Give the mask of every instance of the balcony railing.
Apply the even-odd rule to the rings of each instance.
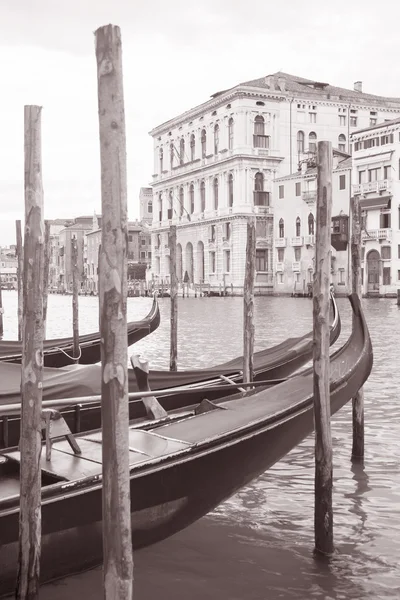
[[[273,208],[270,206],[264,206],[256,205],[258,206],[254,206],[254,213],[257,214],[263,214],[272,215],[273,213]]]
[[[387,179],[382,180],[374,181],[364,183],[355,184],[352,186],[353,194],[360,194],[377,193],[385,191],[389,191],[391,188],[391,180]]]
[[[275,245],[275,247],[286,247],[287,240],[286,237],[282,237],[284,238],[276,238],[274,243]]]
[[[308,236],[304,236],[304,243],[305,245],[309,245],[313,246],[315,243],[315,235],[306,235]]]
[[[270,193],[266,191],[262,191],[254,190],[253,192],[254,206],[263,206],[268,207],[270,203]]]
[[[276,265],[276,271],[278,272],[280,272],[284,271],[284,262],[277,262]]]
[[[300,272],[301,270],[301,262],[299,261],[294,261],[296,262],[292,262],[292,268],[293,272]]]
[[[295,237],[292,237],[290,243],[291,246],[294,247],[298,247],[303,245],[303,236],[299,236]]]
[[[303,191],[302,194],[302,198],[305,202],[310,203],[314,203],[316,200],[317,191],[315,190],[311,190],[313,191]]]
[[[391,240],[392,238],[392,229],[390,228],[382,228],[384,229],[380,229],[368,230],[362,231],[362,241],[375,240]]]

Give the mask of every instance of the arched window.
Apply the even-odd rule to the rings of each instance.
[[[213,181],[213,186],[214,204],[214,209],[216,210],[218,207],[218,179],[216,176]]]
[[[281,218],[279,221],[279,238],[284,238],[284,220]]]
[[[180,143],[180,152],[179,157],[180,161],[180,165],[183,165],[184,163],[185,147],[185,143],[184,138],[181,138]]]
[[[163,148],[160,148],[159,153],[159,158],[160,174],[162,174],[163,170]]]
[[[192,134],[190,140],[190,155],[191,161],[194,161],[195,159],[195,136],[196,135]]]
[[[202,214],[205,210],[206,204],[205,185],[205,181],[201,181],[200,188],[200,194],[201,210]]]
[[[263,173],[259,172],[257,172],[255,176],[255,180],[254,189],[256,191],[263,191],[264,189],[264,177]]]
[[[206,156],[206,131],[204,128],[201,133],[201,152],[202,158],[205,158]]]
[[[147,210],[148,214],[152,214],[153,212],[153,201],[150,199],[147,204]]]
[[[315,132],[310,132],[309,137],[309,151],[313,153],[316,153],[317,149],[317,136]]]
[[[228,122],[228,146],[231,151],[233,149],[234,135],[234,122],[233,118],[230,118]]]
[[[338,138],[338,147],[339,151],[341,151],[345,152],[346,150],[346,137],[344,134],[340,134]]]
[[[304,153],[304,132],[302,131],[298,131],[297,136],[297,150],[298,154],[303,153]]]
[[[182,216],[184,212],[184,189],[182,185],[179,190],[179,212],[180,216]]]
[[[229,173],[228,178],[228,206],[231,207],[233,206],[233,174],[231,173]]]
[[[297,217],[296,220],[296,237],[300,237],[301,233],[301,221],[299,217]]]
[[[261,115],[257,115],[254,120],[254,135],[265,135],[265,123],[264,119]]]
[[[171,169],[173,168],[174,164],[174,145],[172,142],[170,145],[170,165]]]
[[[162,220],[162,195],[163,194],[159,193],[158,198],[158,203],[159,219],[160,223]]]
[[[314,224],[315,222],[314,217],[312,213],[310,213],[308,217],[308,234],[310,235],[314,235],[314,230],[315,226]]]
[[[189,193],[190,207],[190,214],[193,214],[194,212],[194,185],[192,184],[190,184]]]
[[[169,195],[169,203],[167,219],[172,219],[173,215],[173,190],[170,190]]]
[[[217,123],[214,128],[214,153],[215,155],[218,154],[219,148],[219,126]]]

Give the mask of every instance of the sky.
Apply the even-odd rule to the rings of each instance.
[[[400,4],[367,0],[343,2],[283,0],[277,3],[255,0],[248,4],[242,0],[146,0],[67,0],[0,0],[0,247],[15,242],[15,219],[24,219],[24,142],[23,123],[24,105],[35,104],[42,106],[42,158],[45,216],[49,219],[101,213],[99,141],[97,103],[97,70],[94,46],[94,30],[110,22],[121,27],[127,145],[128,211],[130,220],[139,217],[139,188],[150,184],[153,171],[153,144],[148,132],[154,127],[207,100],[215,92],[280,70],[300,76],[352,89],[355,81],[362,80],[364,92],[400,97],[399,24]]]

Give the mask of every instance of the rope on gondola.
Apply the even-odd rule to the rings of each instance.
[[[65,351],[61,348],[59,347],[55,347],[55,349],[60,351],[72,361],[74,362],[78,362],[80,359],[82,355],[82,352],[80,344],[79,346],[79,356],[75,358],[76,357],[71,356]]]

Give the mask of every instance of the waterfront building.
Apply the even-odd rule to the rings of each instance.
[[[85,263],[86,283],[85,290],[89,293],[98,294],[98,282],[99,278],[98,267],[99,250],[101,245],[101,239],[102,233],[101,226],[101,217],[94,214],[92,225],[92,230],[86,233],[84,245],[84,252],[86,260]]]
[[[141,187],[139,195],[140,213],[140,221],[143,223],[151,224],[153,217],[153,191],[151,187]]]
[[[274,183],[274,261],[275,293],[282,294],[306,295],[311,291],[315,264],[315,231],[317,184],[317,172],[315,156],[301,163],[301,168],[297,173],[277,178]],[[338,296],[348,294],[351,287],[349,262],[350,258],[349,245],[349,225],[351,186],[351,157],[334,149],[333,155],[332,190],[331,281]]]
[[[328,140],[341,152],[350,153],[350,136],[353,131],[400,116],[400,98],[389,98],[363,93],[361,82],[356,82],[353,91],[279,72],[262,78],[246,82],[215,94],[206,102],[154,128],[150,133],[154,142],[152,249],[152,273],[158,279],[168,279],[170,270],[168,234],[170,225],[177,224],[177,277],[195,283],[203,282],[218,289],[220,284],[232,285],[235,291],[242,292],[245,264],[246,229],[249,216],[254,216],[257,222],[256,293],[268,293],[273,290],[276,279],[273,269],[273,210],[278,199],[273,197],[274,181],[277,177],[296,174],[298,165],[315,154],[318,140]]]
[[[362,291],[365,296],[395,296],[400,285],[400,118],[355,131],[350,138],[353,145],[352,194],[359,197],[362,211]]]
[[[85,275],[84,258],[85,248],[84,250],[85,235],[92,230],[93,222],[93,217],[85,216],[74,218],[72,225],[62,228],[59,234],[59,249],[58,253],[59,259],[58,281],[57,286],[61,291],[72,291],[72,266],[71,243],[73,238],[77,239],[78,257],[78,269],[81,276],[81,287],[85,288]]]

